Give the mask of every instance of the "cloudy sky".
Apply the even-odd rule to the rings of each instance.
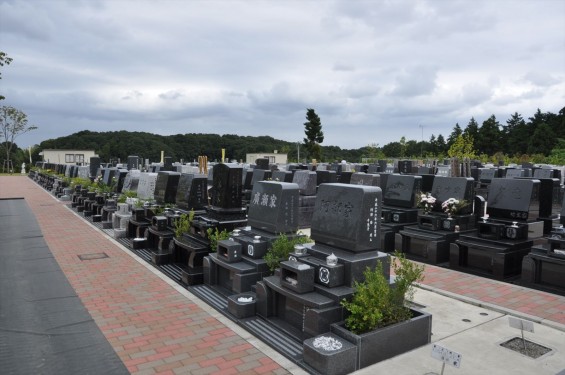
[[[340,0],[244,0],[0,0],[0,49],[13,58],[12,64],[1,69],[0,93],[7,97],[0,105],[11,105],[25,112],[38,129],[15,140],[22,147],[82,130],[102,131],[117,130],[144,131],[162,134],[207,133],[267,136],[294,142],[303,140],[306,108],[314,108],[321,118],[325,139],[323,144],[355,149],[373,143],[381,145],[401,139],[428,140],[432,134],[448,136],[457,121],[463,128],[472,116],[481,124],[493,113],[502,124],[516,111],[527,118],[537,111],[557,113],[565,104],[565,1],[561,0],[405,0]]]

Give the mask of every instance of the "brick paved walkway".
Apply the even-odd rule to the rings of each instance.
[[[70,282],[100,328],[130,371],[135,374],[176,373],[206,374],[210,373],[225,374],[239,373],[256,374],[270,373],[274,374],[297,373],[303,372],[290,362],[214,311],[188,292],[163,276],[155,275],[145,263],[136,261],[131,253],[123,250],[111,239],[83,220],[77,220],[77,216],[27,177],[0,177],[0,198],[13,197],[24,197],[35,214],[50,248]],[[526,288],[438,267],[427,265],[422,287],[494,309],[509,310],[538,322],[555,323],[561,330],[565,329],[565,297]],[[105,252],[110,258],[81,261],[77,255]]]
[[[132,374],[277,374],[302,373],[297,367],[276,352],[224,318],[188,292],[163,276],[156,275],[142,262],[136,261],[130,252],[125,251],[103,233],[83,220],[78,220],[76,215],[34,182],[25,176],[1,176],[0,181],[0,198],[24,197],[35,215],[48,245],[64,273],[94,320]],[[81,261],[77,255],[105,253],[108,258]]]

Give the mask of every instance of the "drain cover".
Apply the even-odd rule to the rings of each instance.
[[[532,342],[527,340],[523,340],[519,337],[515,337],[505,342],[500,344],[501,346],[512,350],[520,353],[527,356],[535,359],[540,357],[552,351],[552,349],[543,346]],[[525,347],[523,346],[525,341]]]
[[[103,253],[98,253],[84,254],[78,255],[79,259],[83,260],[82,261],[86,260],[90,260],[107,258],[109,257],[106,253],[102,252]]]

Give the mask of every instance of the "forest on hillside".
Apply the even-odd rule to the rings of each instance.
[[[556,114],[539,110],[526,120],[518,113],[512,114],[509,119],[502,123],[492,115],[480,124],[472,117],[464,127],[456,123],[451,133],[446,137],[441,134],[431,136],[428,141],[407,140],[405,136],[397,141],[380,146],[376,141],[362,148],[349,150],[334,146],[322,145],[322,162],[345,160],[352,162],[358,162],[390,158],[425,158],[440,159],[448,157],[458,138],[462,137],[466,141],[473,157],[485,162],[495,161],[565,164],[565,107]],[[98,132],[85,130],[67,136],[46,140],[33,147],[32,154],[33,161],[40,160],[39,152],[44,149],[93,149],[105,162],[114,159],[126,160],[128,155],[135,155],[153,161],[159,160],[161,151],[175,160],[194,161],[201,155],[206,155],[210,161],[219,160],[221,156],[221,148],[226,150],[225,156],[231,160],[245,160],[247,153],[272,152],[286,153],[290,162],[297,162],[298,143],[275,139],[269,136],[250,136],[207,134],[179,134],[166,136],[142,132],[116,131],[110,132]],[[20,149],[15,144],[12,159],[17,167],[23,161],[29,161],[29,151]],[[300,145],[301,162],[309,159],[304,145]],[[6,146],[0,143],[0,149]]]

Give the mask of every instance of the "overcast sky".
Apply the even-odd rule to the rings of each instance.
[[[428,140],[432,134],[448,136],[457,122],[464,128],[472,116],[481,124],[493,113],[503,125],[514,111],[528,118],[537,111],[558,113],[565,105],[565,0],[464,0],[408,1],[237,0],[0,0],[0,49],[14,59],[11,65],[1,68],[0,93],[7,97],[0,105],[10,105],[22,110],[39,129],[15,139],[20,148],[83,130],[101,131],[120,130],[151,132],[161,134],[209,133],[265,136],[295,142],[303,140],[306,109],[312,107],[321,118],[325,139],[323,144],[355,149],[374,143],[381,145],[401,139]]]

